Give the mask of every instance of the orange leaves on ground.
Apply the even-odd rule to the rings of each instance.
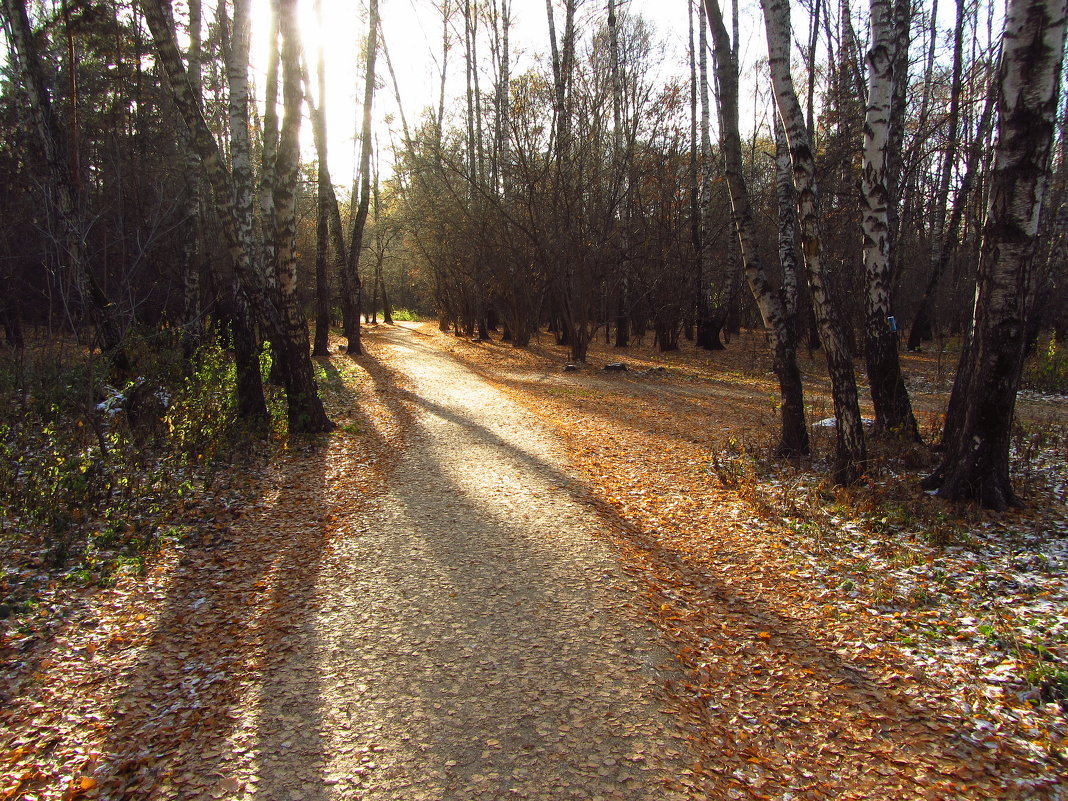
[[[496,343],[469,344],[433,332],[423,330],[554,428],[568,447],[575,469],[604,511],[626,564],[647,582],[650,609],[677,644],[678,658],[694,670],[695,686],[677,691],[693,699],[716,757],[704,767],[750,795],[868,798],[950,797],[1015,798],[1024,788],[1041,798],[1060,770],[1048,755],[982,734],[983,719],[962,714],[955,701],[978,683],[962,677],[951,693],[924,678],[925,672],[900,645],[904,622],[922,620],[924,598],[918,593],[904,610],[885,615],[876,607],[887,603],[855,592],[853,571],[866,563],[869,535],[841,512],[821,511],[825,520],[805,520],[813,508],[839,506],[875,516],[871,488],[834,494],[806,476],[765,489],[749,449],[764,447],[778,425],[769,355],[757,338],[737,340],[728,351],[712,354],[689,351],[666,354],[631,347],[622,358],[631,369],[611,376],[598,369],[621,353],[593,342],[588,367],[565,375],[563,350],[541,343],[524,352]],[[819,364],[804,364],[811,418],[829,417],[831,403]],[[956,631],[960,623],[933,610],[926,626]],[[919,410],[940,408],[945,397],[920,393],[913,402]],[[1009,733],[1024,717],[1002,719],[992,731]],[[812,552],[798,544],[812,522]],[[746,754],[721,747],[723,742],[746,742]],[[920,360],[909,368],[930,372],[933,366]],[[895,538],[895,519],[881,522]],[[873,574],[880,581],[896,566]]]

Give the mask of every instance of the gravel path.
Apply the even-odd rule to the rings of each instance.
[[[270,755],[259,767],[255,796],[273,799],[452,799],[485,798],[677,799],[700,797],[690,768],[700,757],[690,749],[690,735],[663,689],[675,676],[671,655],[635,609],[640,594],[596,533],[597,515],[571,498],[553,440],[523,409],[407,328],[381,334],[407,383],[417,417],[405,451],[382,492],[364,503],[322,561],[314,593],[316,613],[304,621],[293,659],[261,690],[259,752]]]

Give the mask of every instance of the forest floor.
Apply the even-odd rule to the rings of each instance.
[[[587,367],[565,374],[563,350],[542,342],[526,351],[446,336],[427,323],[369,329],[365,357],[333,356],[321,364],[324,393],[338,430],[290,446],[267,466],[251,464],[218,477],[188,514],[201,520],[200,534],[165,549],[143,577],[124,575],[112,587],[78,590],[55,580],[43,589],[34,618],[11,618],[0,627],[0,799],[147,798],[321,799],[1064,798],[1066,775],[1068,480],[1064,398],[1024,397],[1016,449],[1017,480],[1028,506],[1001,516],[944,505],[915,487],[931,456],[878,450],[867,485],[849,491],[825,482],[828,429],[815,426],[817,457],[801,466],[778,466],[762,456],[776,417],[764,343],[743,339],[717,354],[594,347]],[[921,422],[932,431],[948,390],[946,356],[909,356],[906,364]],[[818,360],[805,363],[811,421],[831,414]],[[617,375],[600,369],[620,357],[630,369]]]

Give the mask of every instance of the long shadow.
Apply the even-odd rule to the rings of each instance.
[[[843,659],[838,653],[810,637],[797,621],[781,614],[756,595],[724,582],[715,569],[696,563],[683,552],[670,548],[621,517],[610,505],[596,497],[589,486],[467,416],[408,391],[404,397],[429,415],[457,426],[502,457],[542,476],[578,503],[595,507],[610,530],[624,532],[625,544],[648,557],[658,568],[653,591],[655,598],[667,597],[696,614],[699,605],[705,622],[702,632],[715,637],[717,616],[728,615],[753,634],[755,669],[765,671],[776,663],[792,665],[809,674],[809,685],[832,691],[834,700],[851,706],[842,717],[863,732],[861,739],[869,738],[893,747],[904,760],[921,759],[930,767],[949,761],[977,777],[998,778],[999,764],[984,748],[957,734],[939,735],[948,729],[936,706],[889,691],[868,671]],[[403,499],[410,519],[418,520],[429,487],[454,496],[462,510],[464,492],[445,471],[424,461],[423,490]],[[767,727],[780,729],[774,736],[788,739],[798,748],[816,751],[825,732],[811,726],[794,713],[768,717]],[[465,574],[466,549],[445,547],[439,538],[426,537],[445,573],[470,580]],[[751,714],[762,702],[742,695],[718,700],[709,714],[719,717]],[[529,551],[538,544],[529,542],[506,546],[507,558],[536,572],[539,560]],[[474,543],[515,541],[506,519],[498,518]],[[500,632],[469,609],[462,620],[486,638],[500,636]],[[716,757],[745,769],[753,756],[751,750],[740,749],[732,754],[722,751]],[[414,341],[403,344],[437,358],[447,358],[434,348]],[[688,587],[682,598],[678,592],[661,593],[665,587]],[[775,632],[771,643],[756,638],[757,632]],[[478,465],[492,481],[492,463]],[[448,748],[441,753],[442,759],[458,759]],[[746,676],[733,676],[744,688]],[[757,647],[770,649],[758,658]],[[463,510],[472,516],[481,510]],[[486,527],[484,512],[479,525]],[[485,584],[485,576],[475,580]]]
[[[409,447],[403,474],[395,474],[388,502],[375,511],[375,525],[352,541],[348,561],[366,565],[377,553],[403,554],[403,559],[382,557],[355,583],[360,605],[349,612],[356,625],[373,626],[375,633],[348,660],[348,669],[365,688],[361,701],[348,709],[362,731],[376,731],[385,751],[373,789],[384,797],[405,798],[418,774],[420,798],[465,798],[477,791],[495,798],[540,790],[552,795],[555,786],[617,792],[628,781],[641,788],[641,762],[649,741],[627,730],[636,724],[620,713],[624,706],[596,695],[613,685],[615,672],[644,671],[645,704],[654,705],[660,675],[653,666],[625,655],[649,652],[643,632],[616,624],[610,654],[596,637],[570,636],[576,627],[605,625],[587,606],[591,593],[604,592],[606,562],[586,553],[579,572],[560,571],[560,557],[552,550],[554,516],[528,524],[511,519],[507,493],[497,498],[506,503],[494,506],[456,476],[485,470],[487,484],[515,479],[516,494],[531,489],[542,494],[541,506],[560,507],[564,497],[551,484],[568,479],[537,456],[513,448],[508,440],[477,424],[468,425],[479,453],[441,453],[425,423]],[[467,421],[407,390],[397,395],[450,425]],[[603,763],[586,764],[599,748],[614,767],[607,779]],[[496,464],[486,464],[479,458],[485,448],[496,452]],[[398,392],[385,375],[381,391]],[[503,476],[500,463],[510,462],[511,476]],[[594,698],[584,699],[578,693],[584,686]],[[662,650],[656,661],[669,659]]]
[[[329,452],[338,448],[336,434],[318,439],[294,442],[294,451],[256,473],[254,490],[243,487],[245,506],[241,519],[209,543],[191,543],[182,549],[149,641],[135,664],[123,676],[127,688],[112,710],[115,721],[107,735],[95,775],[101,798],[201,797],[238,797],[255,783],[257,793],[278,800],[297,790],[306,801],[323,801],[332,794],[323,774],[330,756],[324,740],[317,616],[317,579],[340,499],[327,473]],[[349,392],[346,401],[358,416],[357,399]]]
[[[289,597],[279,612],[290,617],[273,625],[265,642],[266,649],[256,723],[255,750],[259,756],[257,793],[268,799],[300,798],[304,801],[320,801],[337,796],[340,784],[353,784],[359,776],[338,776],[334,763],[339,712],[333,697],[334,678],[331,665],[339,649],[351,647],[352,643],[337,644],[327,605],[334,603],[330,587],[314,581],[322,573],[318,569],[281,585]],[[365,446],[339,434],[332,439],[333,464],[325,453],[317,463],[324,478],[320,483],[321,491],[309,501],[333,533],[299,545],[316,552],[303,554],[301,563],[294,563],[294,569],[304,571],[309,563],[320,569],[327,554],[352,533],[346,530],[353,510],[363,506],[362,488],[373,478],[380,478],[392,465],[393,440],[379,429],[366,411],[360,395],[331,360],[322,362],[331,391],[331,413],[338,419],[353,420]],[[395,437],[401,437],[409,424],[407,411],[392,397],[382,399],[396,423]],[[382,375],[383,367],[340,355],[338,359],[358,361],[370,375]],[[303,514],[311,510],[306,503],[289,507]],[[367,471],[367,476],[352,475],[353,470]]]
[[[719,421],[722,434],[727,428],[748,438],[764,438],[775,430],[778,415],[769,399],[771,385],[766,389],[717,377],[705,378],[695,386],[676,386],[663,382],[658,374],[627,373],[616,375],[542,373],[535,378],[509,373],[496,373],[480,364],[466,364],[468,369],[492,382],[520,392],[528,392],[533,385],[536,391],[550,392],[556,403],[613,424],[620,425],[618,415],[610,408],[602,412],[580,393],[586,392],[611,393],[616,396],[615,403],[633,403],[657,409],[660,413],[654,429],[639,425],[642,417],[636,417],[631,427],[644,433],[678,437],[691,442],[691,437],[677,434],[675,422],[693,414],[708,415],[706,407],[728,402],[737,413],[728,421]],[[819,405],[823,397],[809,393],[808,403]],[[738,425],[738,419],[752,421],[754,425]],[[545,381],[551,381],[552,387],[541,386]]]

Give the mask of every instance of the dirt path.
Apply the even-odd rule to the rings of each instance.
[[[569,497],[551,440],[522,408],[405,328],[382,337],[407,379],[416,414],[409,442],[386,487],[351,519],[321,563],[314,591],[314,609],[293,648],[302,666],[270,676],[261,694],[271,702],[261,715],[257,797],[394,799],[509,798],[687,799],[694,754],[661,686],[672,677],[671,656],[631,609],[637,592],[594,531],[596,518]],[[271,719],[284,722],[271,737],[261,736]]]
[[[204,538],[174,544],[142,579],[127,578],[91,597],[52,640],[26,652],[5,678],[0,798],[291,801],[428,801],[523,798],[676,801],[706,797],[697,766],[702,750],[687,710],[670,691],[685,677],[643,610],[646,603],[598,530],[600,516],[580,501],[553,440],[525,409],[407,328],[379,331],[370,357],[324,361],[326,394],[341,428],[320,440],[294,443],[262,470],[237,471],[213,490],[222,502]]]

